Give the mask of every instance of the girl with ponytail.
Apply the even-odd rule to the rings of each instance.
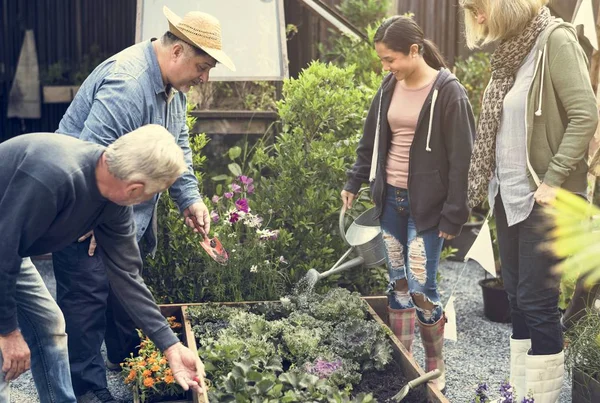
[[[447,68],[444,59],[435,45],[424,37],[423,31],[411,18],[396,16],[385,21],[378,29],[374,38],[376,52],[381,60],[384,70],[388,72],[372,103],[365,123],[363,136],[357,150],[357,160],[347,174],[348,180],[341,194],[344,207],[349,209],[362,183],[371,182],[371,195],[379,215],[385,245],[389,272],[388,307],[390,326],[400,341],[411,352],[415,326],[418,322],[426,356],[426,371],[438,368],[444,373],[444,363],[442,353],[444,326],[446,321],[437,286],[436,277],[444,239],[451,239],[459,234],[469,215],[467,203],[467,175],[475,129],[473,114],[464,88]],[[445,378],[444,374],[434,382],[441,391],[445,388]]]

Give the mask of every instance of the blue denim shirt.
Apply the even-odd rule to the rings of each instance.
[[[84,82],[62,119],[57,132],[70,135],[81,139],[107,146],[123,135],[147,124],[159,124],[169,131],[183,150],[188,169],[170,188],[169,192],[181,211],[201,199],[192,165],[192,154],[189,145],[189,135],[186,121],[187,103],[185,94],[172,89],[167,93],[156,56],[151,41],[146,41],[130,47],[111,57],[98,66]],[[138,243],[148,228],[152,226],[152,219],[159,194],[152,199],[134,207],[134,218],[136,225]],[[154,249],[156,242],[156,233],[149,231],[150,250]]]

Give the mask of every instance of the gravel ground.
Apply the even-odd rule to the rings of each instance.
[[[483,315],[481,291],[477,281],[484,277],[484,271],[476,262],[469,262],[455,291],[455,307],[457,314],[458,342],[446,341],[445,348],[445,355],[447,371],[447,397],[451,403],[470,403],[478,382],[487,382],[491,390],[497,390],[501,382],[509,377],[509,347],[510,325],[490,322]],[[35,403],[39,401],[30,373],[21,376],[13,385],[11,403]],[[451,291],[459,276],[464,264],[457,262],[444,262],[440,269],[442,277],[440,287],[444,304],[448,299]],[[110,389],[115,397],[130,402],[131,395],[124,386],[119,375],[111,372],[108,380]],[[571,403],[571,377],[566,377],[561,395],[560,403]],[[414,347],[415,358],[420,365],[424,366],[423,351],[418,335]],[[82,402],[93,402],[93,399],[83,399]]]

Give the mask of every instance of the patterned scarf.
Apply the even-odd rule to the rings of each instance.
[[[483,98],[481,112],[479,118],[476,138],[468,175],[468,196],[469,206],[472,208],[480,204],[487,196],[488,188],[496,163],[495,159],[496,151],[496,139],[503,107],[504,98],[514,84],[515,76],[523,61],[531,51],[539,35],[548,25],[551,17],[548,7],[542,7],[538,15],[533,19],[520,34],[502,41],[494,52],[491,59],[492,78]]]

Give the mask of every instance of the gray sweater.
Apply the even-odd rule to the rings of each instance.
[[[164,319],[139,273],[142,263],[136,240],[131,207],[119,206],[102,197],[97,186],[95,170],[98,161],[104,151],[104,147],[58,134],[36,133],[19,136],[0,145],[0,247],[0,334],[10,333],[18,327],[17,317],[16,284],[22,258],[52,252],[61,249],[93,229],[100,248],[96,250],[104,260],[109,280],[113,290],[134,322],[163,350],[179,341]]]

